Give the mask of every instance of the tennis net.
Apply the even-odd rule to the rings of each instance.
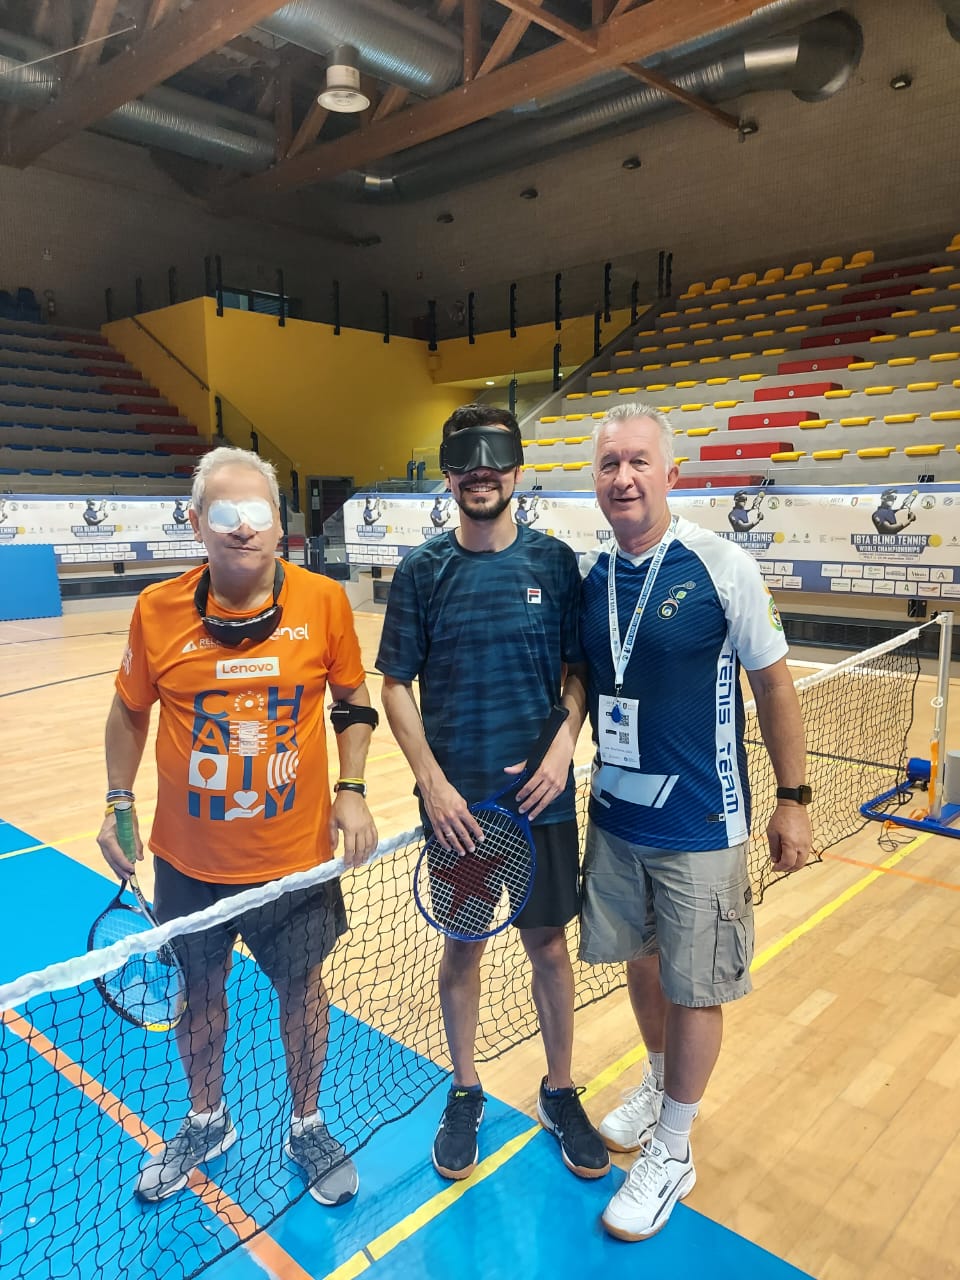
[[[274,989],[244,947],[236,949],[227,989],[232,1016],[226,1043],[226,1096],[240,1138],[179,1194],[144,1208],[131,1193],[144,1155],[175,1133],[189,1106],[175,1034],[155,1034],[125,1023],[100,1001],[93,980],[131,955],[155,950],[165,941],[204,934],[257,904],[275,903],[336,873],[335,863],[256,889],[196,915],[0,987],[0,1131],[3,1135],[0,1280],[113,1280],[134,1275],[145,1280],[186,1280],[242,1246],[271,1274],[287,1274],[277,1265],[274,1222],[307,1194],[304,1179],[284,1153],[290,1117],[290,1097]],[[443,939],[418,914],[409,891],[421,835],[415,830],[383,843],[373,863],[342,877],[352,925],[324,964],[324,979],[332,1004],[319,1101],[330,1129],[365,1173],[365,1147],[380,1130],[416,1107],[450,1070],[435,979]],[[800,680],[819,847],[828,848],[863,826],[859,803],[896,781],[904,761],[919,667],[918,630]],[[478,1060],[485,1063],[536,1032],[524,954],[514,929],[493,937],[484,954]],[[774,805],[774,779],[752,709],[745,729],[756,821],[750,871],[758,901],[773,879],[762,833]],[[578,1008],[604,997],[623,983],[620,967],[587,967],[574,959]],[[581,770],[577,797],[582,821],[590,783]],[[326,1213],[308,1201],[303,1210]]]

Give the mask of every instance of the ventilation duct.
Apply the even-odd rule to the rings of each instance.
[[[425,96],[434,96],[459,83],[464,65],[460,39],[442,26],[388,0],[295,0],[258,22],[258,28],[278,38],[325,56],[341,45],[353,46],[358,52],[360,68],[371,75]]]
[[[350,194],[371,199],[417,199],[518,167],[532,159],[540,160],[627,128],[632,129],[686,109],[664,93],[631,80],[629,89],[607,95],[573,109],[545,111],[531,122],[485,122],[405,152],[391,176],[353,172],[336,179],[334,186]],[[799,29],[728,54],[705,65],[671,77],[678,86],[715,104],[758,91],[788,90],[804,101],[820,101],[840,90],[858,64],[862,49],[862,33],[858,23],[841,11],[813,20]]]
[[[94,131],[127,141],[169,150],[195,159],[252,173],[267,168],[275,159],[275,136],[272,124],[263,120],[163,86],[151,90],[141,98],[125,104],[92,127]],[[52,51],[37,42],[5,32],[0,32],[0,100],[35,109],[43,108],[60,90],[60,75],[53,60],[25,68],[18,64],[47,56]]]

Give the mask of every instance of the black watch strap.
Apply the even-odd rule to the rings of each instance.
[[[812,790],[809,785],[803,784],[797,787],[777,787],[776,794],[777,799],[783,799],[790,800],[803,805],[807,805],[811,803],[812,799]]]
[[[363,782],[355,781],[338,781],[334,786],[334,792],[338,793],[341,791],[352,791],[357,793],[364,797],[366,796],[366,786]]]

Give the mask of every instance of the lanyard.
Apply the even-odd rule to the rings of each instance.
[[[624,677],[633,649],[641,618],[667,551],[675,536],[678,517],[674,516],[657,547],[652,558],[625,640],[621,646],[615,579],[617,548],[615,542],[611,549],[608,576],[608,607],[611,654],[615,673],[615,695],[619,697],[622,689]]]

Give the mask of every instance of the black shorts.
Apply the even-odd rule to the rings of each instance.
[[[577,821],[572,820],[538,825],[532,827],[536,852],[536,869],[534,881],[528,901],[514,923],[518,928],[563,927],[579,914],[581,897],[580,886],[580,842]]]
[[[173,940],[189,986],[216,965],[223,965],[240,936],[274,985],[303,976],[325,960],[349,926],[339,878],[333,878],[309,888],[286,893],[268,903],[243,912],[224,923],[193,934],[186,934]],[[204,909],[258,885],[210,883],[188,876],[157,855],[155,859],[155,914],[160,924]]]

